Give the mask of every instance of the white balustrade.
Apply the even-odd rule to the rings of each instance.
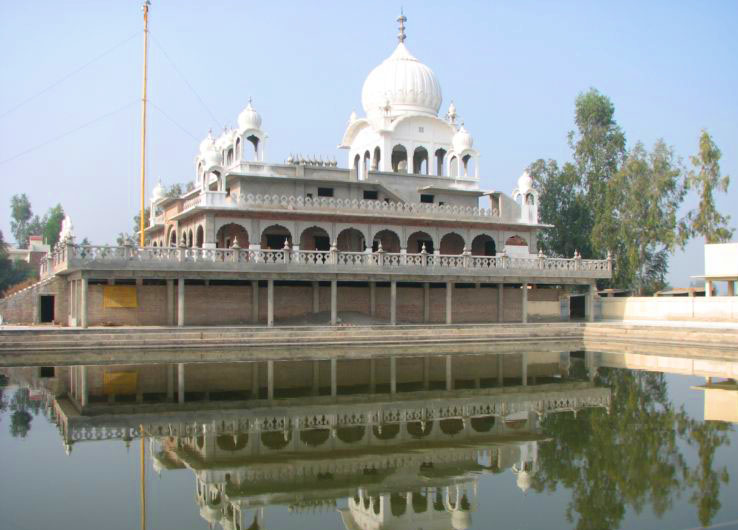
[[[494,208],[490,209],[458,205],[444,205],[420,203],[388,202],[384,201],[319,197],[312,198],[299,196],[248,194],[226,196],[225,192],[207,191],[184,201],[183,211],[198,207],[212,207],[250,210],[257,209],[347,211],[353,213],[358,211],[383,215],[391,215],[417,217],[424,216],[449,218],[499,218],[499,211]]]
[[[217,269],[228,264],[243,264],[247,267],[287,266],[290,271],[301,272],[326,268],[362,272],[379,272],[383,270],[398,270],[411,273],[441,273],[445,270],[473,274],[492,274],[496,271],[508,274],[526,273],[536,276],[557,276],[609,277],[612,271],[612,260],[584,260],[580,258],[551,258],[542,256],[526,257],[514,257],[506,255],[490,256],[477,256],[467,253],[455,255],[389,253],[382,250],[375,252],[339,251],[334,248],[328,251],[280,249],[276,250],[230,248],[226,249],[211,249],[192,247],[154,247],[77,245],[69,243],[61,245],[41,262],[41,276],[45,277],[64,270],[76,268],[136,268],[151,269],[159,265],[168,266],[180,264],[185,271],[190,264]]]

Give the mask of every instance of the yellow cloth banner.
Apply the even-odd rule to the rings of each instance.
[[[135,394],[137,387],[137,372],[104,372],[103,390],[106,395],[115,394]]]
[[[138,308],[137,297],[137,291],[135,286],[120,286],[115,285],[111,286],[104,286],[103,288],[104,308]]]

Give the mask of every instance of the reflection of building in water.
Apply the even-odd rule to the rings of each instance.
[[[263,528],[268,506],[284,506],[297,513],[338,508],[344,527],[351,529],[410,528],[468,528],[477,502],[477,483],[481,475],[505,473],[523,492],[528,489],[537,469],[538,444],[544,440],[539,421],[547,414],[573,412],[590,407],[610,407],[610,391],[568,376],[569,355],[560,353],[519,354],[354,360],[135,366],[91,366],[57,370],[59,389],[54,405],[67,450],[79,442],[118,439],[128,442],[144,434],[148,437],[154,470],[188,469],[195,475],[195,495],[202,518],[225,529]]]

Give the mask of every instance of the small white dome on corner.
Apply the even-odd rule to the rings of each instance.
[[[159,180],[154,188],[153,187],[152,194],[152,200],[155,201],[159,200],[164,197],[164,187],[162,184],[161,180]]]
[[[214,140],[212,134],[212,132],[208,132],[208,134],[201,142],[199,146],[199,154],[203,155],[214,146]]]
[[[238,115],[238,126],[240,131],[244,131],[250,129],[261,129],[262,119],[260,115],[252,106],[250,101],[246,108]]]
[[[533,180],[528,171],[527,170],[518,178],[518,189],[521,193],[525,193],[533,188]]]
[[[463,125],[462,125],[458,131],[454,135],[452,142],[454,150],[458,153],[462,152],[473,147],[473,137],[466,130]]]

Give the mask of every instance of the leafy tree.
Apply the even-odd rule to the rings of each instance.
[[[0,295],[10,287],[27,279],[35,274],[33,267],[25,261],[15,261],[9,258],[7,250],[7,246],[4,240],[2,232],[0,230]]]
[[[529,172],[540,192],[539,215],[544,222],[554,226],[540,234],[539,241],[542,250],[549,255],[563,257],[572,257],[577,250],[587,256],[592,254],[590,231],[593,222],[591,209],[587,203],[586,196],[578,190],[579,179],[574,166],[568,163],[560,170],[556,161],[539,159],[529,167]]]
[[[682,178],[682,170],[671,148],[659,139],[650,154],[639,141],[628,154],[617,174],[608,183],[604,205],[611,214],[595,227],[594,235],[607,243],[607,247],[614,250],[616,258],[615,283],[623,287],[636,288],[641,295],[659,290],[665,285],[665,276],[668,270],[668,257],[677,242],[677,212],[685,194]]]
[[[25,438],[30,430],[32,420],[34,415],[38,414],[40,407],[40,403],[30,400],[30,393],[28,388],[18,388],[14,394],[10,401],[11,419],[10,432],[13,437],[18,437]]]
[[[30,202],[26,194],[14,195],[11,199],[11,230],[15,238],[19,248],[26,248],[28,244],[29,230],[29,224],[33,216]]]
[[[717,243],[729,241],[735,230],[729,227],[730,216],[721,214],[717,211],[713,195],[717,191],[727,192],[730,181],[729,175],[721,175],[719,161],[721,157],[721,152],[707,131],[703,130],[699,140],[699,151],[697,155],[689,157],[693,167],[690,171],[686,180],[687,189],[695,189],[699,197],[698,207],[688,212],[685,218],[681,221],[679,233],[682,246],[691,237],[700,236],[704,237],[705,243]]]
[[[61,204],[58,204],[50,209],[41,221],[42,228],[41,233],[46,243],[50,245],[53,248],[58,242],[62,222],[65,216],[65,214]]]

